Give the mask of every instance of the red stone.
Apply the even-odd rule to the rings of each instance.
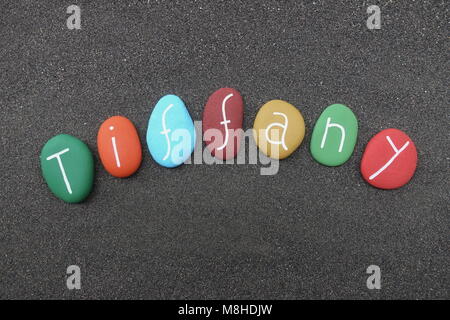
[[[128,177],[137,171],[141,163],[142,157],[142,150],[139,137],[136,128],[130,120],[122,116],[115,116],[106,120],[101,126],[98,132],[97,141],[98,150],[101,161],[105,169],[112,175],[116,177],[123,178]]]
[[[408,183],[413,176],[417,165],[417,151],[413,142],[410,137],[400,130],[396,129],[387,129],[378,133],[368,142],[361,161],[361,172],[364,179],[373,186],[382,189],[397,189]]]
[[[225,160],[236,157],[239,150],[240,141],[242,134],[242,129],[244,108],[242,96],[237,90],[230,88],[221,88],[212,94],[207,101],[203,114],[203,120],[202,124],[203,130],[203,137],[206,145],[212,155],[219,159]]]

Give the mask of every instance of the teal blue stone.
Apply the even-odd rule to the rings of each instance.
[[[169,168],[177,167],[185,162],[191,155],[195,146],[196,136],[194,123],[183,101],[177,95],[166,95],[159,100],[151,114],[149,120],[146,138],[148,147],[151,155],[156,162],[162,166]]]

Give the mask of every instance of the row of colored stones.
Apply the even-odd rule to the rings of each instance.
[[[43,176],[51,191],[59,198],[70,203],[82,202],[92,190],[94,176],[94,167],[93,156],[86,144],[73,136],[62,134],[52,138],[43,147],[40,158]],[[147,133],[147,142],[150,153],[155,161],[162,166],[172,168],[183,164],[191,155],[194,149],[196,137],[194,123],[183,101],[175,95],[167,95],[160,99],[151,113]],[[375,135],[366,146],[361,162],[361,174],[369,184],[382,189],[396,189],[408,183],[416,170],[417,160],[417,152],[413,142],[405,133],[397,129],[386,129]],[[244,104],[241,94],[236,89],[222,88],[212,94],[205,105],[202,122],[203,138],[208,149],[214,157],[224,160],[236,157],[239,151],[243,126]],[[305,135],[305,124],[302,114],[297,108],[285,101],[279,100],[272,100],[263,105],[257,113],[253,127],[253,135],[260,151],[273,159],[284,159],[291,155],[301,144]],[[333,104],[326,108],[317,120],[312,133],[310,148],[311,154],[316,161],[327,166],[340,166],[352,156],[357,141],[358,131],[358,121],[351,109],[341,104]],[[138,133],[132,122],[123,116],[115,116],[106,120],[100,127],[97,138],[97,145],[100,158],[105,169],[113,176],[123,178],[130,176],[139,169],[142,159],[142,149]]]

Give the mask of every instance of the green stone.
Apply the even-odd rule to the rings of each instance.
[[[317,162],[327,166],[338,166],[344,164],[352,155],[357,140],[358,130],[358,122],[356,117],[352,111],[346,106],[341,104],[333,104],[326,108],[322,113],[318,119],[313,130],[310,146],[310,150],[313,157]]]
[[[77,203],[83,201],[90,193],[93,187],[94,173],[94,163],[92,154],[87,145],[80,140],[70,135],[62,134],[54,137],[47,142],[41,151],[40,160],[42,172],[44,178],[51,191],[59,198],[66,202],[73,203]]]

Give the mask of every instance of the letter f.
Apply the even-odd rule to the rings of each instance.
[[[171,149],[169,134],[171,131],[171,130],[166,128],[166,114],[173,106],[173,104],[170,104],[163,112],[162,119],[162,123],[163,131],[160,132],[160,134],[165,135],[167,144],[167,150],[166,154],[163,159],[164,160],[165,160],[169,157]]]
[[[225,139],[223,145],[217,148],[217,150],[221,150],[225,148],[225,147],[228,143],[229,136],[228,125],[231,121],[227,119],[226,114],[226,103],[232,96],[233,98],[233,94],[230,94],[226,96],[222,103],[222,109],[223,121],[220,122],[221,125],[224,125],[225,129]]]

